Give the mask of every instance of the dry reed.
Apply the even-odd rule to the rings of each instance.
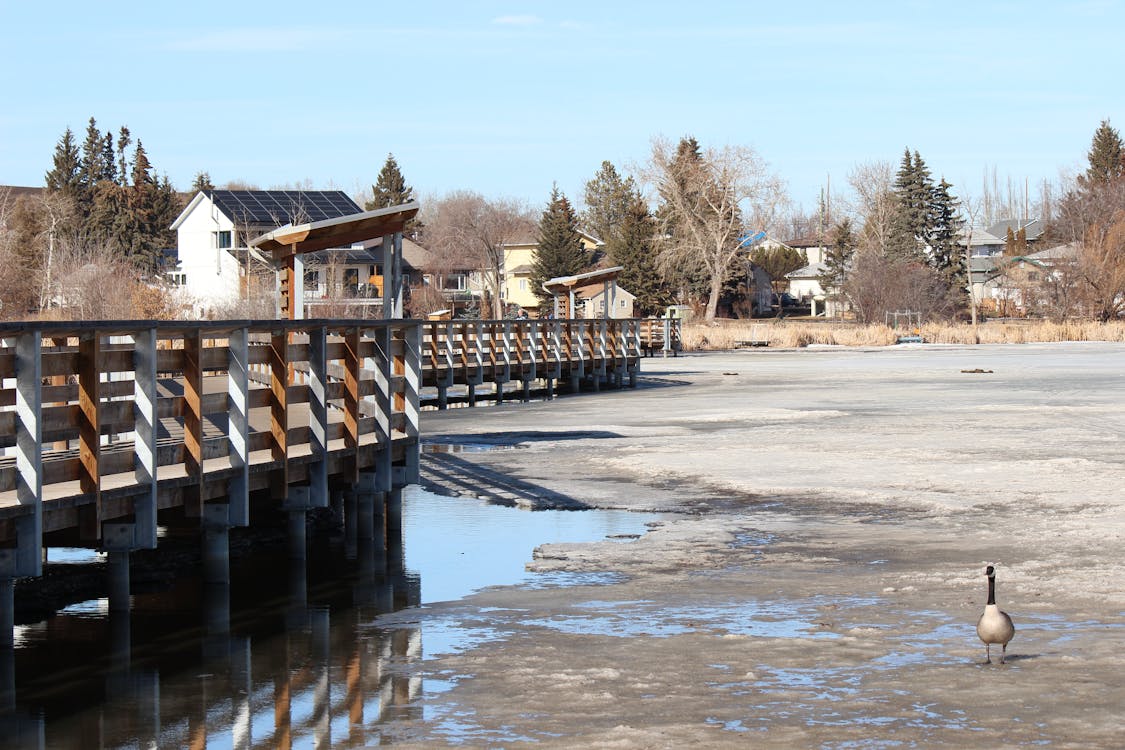
[[[912,330],[894,329],[882,324],[860,325],[843,321],[824,321],[810,322],[787,320],[764,319],[755,321],[739,320],[718,320],[712,323],[686,323],[681,331],[684,350],[695,351],[733,349],[754,342],[766,341],[771,348],[795,348],[817,345],[863,347],[895,345],[900,335],[911,334]],[[943,344],[1042,343],[1074,341],[1125,341],[1125,322],[1065,321],[988,321],[974,327],[967,323],[925,323],[918,331],[925,342]]]

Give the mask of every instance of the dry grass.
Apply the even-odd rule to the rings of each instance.
[[[887,346],[895,344],[899,335],[911,333],[901,329],[897,331],[883,325],[860,325],[840,321],[803,321],[765,319],[756,321],[738,320],[720,320],[713,323],[690,323],[683,326],[682,337],[684,350],[720,350],[736,348],[741,341],[766,340],[771,347],[792,348],[813,345],[866,346]],[[973,328],[970,324],[930,323],[922,325],[920,332],[925,342],[949,344],[1036,343],[1074,341],[1125,341],[1125,322],[1070,321],[1059,323],[1043,321],[990,321]]]

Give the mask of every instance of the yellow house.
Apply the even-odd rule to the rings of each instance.
[[[538,310],[540,302],[533,289],[531,279],[538,246],[538,237],[533,237],[503,245],[502,294],[505,305],[516,305],[529,312]],[[595,236],[579,231],[580,237],[585,252],[591,253],[605,244]]]

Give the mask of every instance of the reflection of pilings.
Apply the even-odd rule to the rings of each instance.
[[[354,491],[343,492],[344,516],[344,548],[346,560],[354,560],[356,556],[358,535],[357,531],[358,513],[357,498]]]
[[[0,716],[12,713],[16,709],[15,666],[15,655],[13,649],[0,649]]]
[[[119,680],[127,683],[131,662],[131,620],[129,611],[111,610],[109,617],[110,638],[109,669],[108,679],[112,681]]]
[[[253,692],[251,662],[251,646],[249,637],[231,639],[230,660],[230,680],[232,700],[232,745],[235,750],[249,750],[253,747],[252,736],[252,724],[253,712],[251,701]]]
[[[328,608],[319,608],[311,613],[312,662],[315,675],[315,682],[313,694],[313,710],[312,721],[316,747],[331,747],[330,665],[331,661],[330,626],[330,614]]]
[[[205,635],[203,643],[204,658],[208,660],[228,659],[230,651],[230,586],[221,584],[206,584],[204,588],[204,613]]]
[[[307,575],[305,560],[290,560],[289,569],[289,600],[286,612],[286,629],[292,631],[306,628],[308,624]]]
[[[311,506],[311,488],[306,486],[289,487],[289,493],[283,506],[288,513],[289,547],[289,557],[294,560],[305,560],[307,556],[307,513]]]
[[[15,582],[13,578],[5,577],[0,577],[0,650],[8,650],[14,645],[14,594]]]

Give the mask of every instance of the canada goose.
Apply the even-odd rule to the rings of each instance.
[[[990,645],[995,644],[1002,644],[1002,654],[999,662],[1004,664],[1007,644],[1012,638],[1015,631],[1012,621],[1008,614],[1000,610],[996,604],[995,593],[995,568],[989,564],[986,569],[985,574],[988,580],[988,599],[983,613],[977,622],[977,632],[979,637],[986,645],[986,663],[991,663],[990,654]]]

